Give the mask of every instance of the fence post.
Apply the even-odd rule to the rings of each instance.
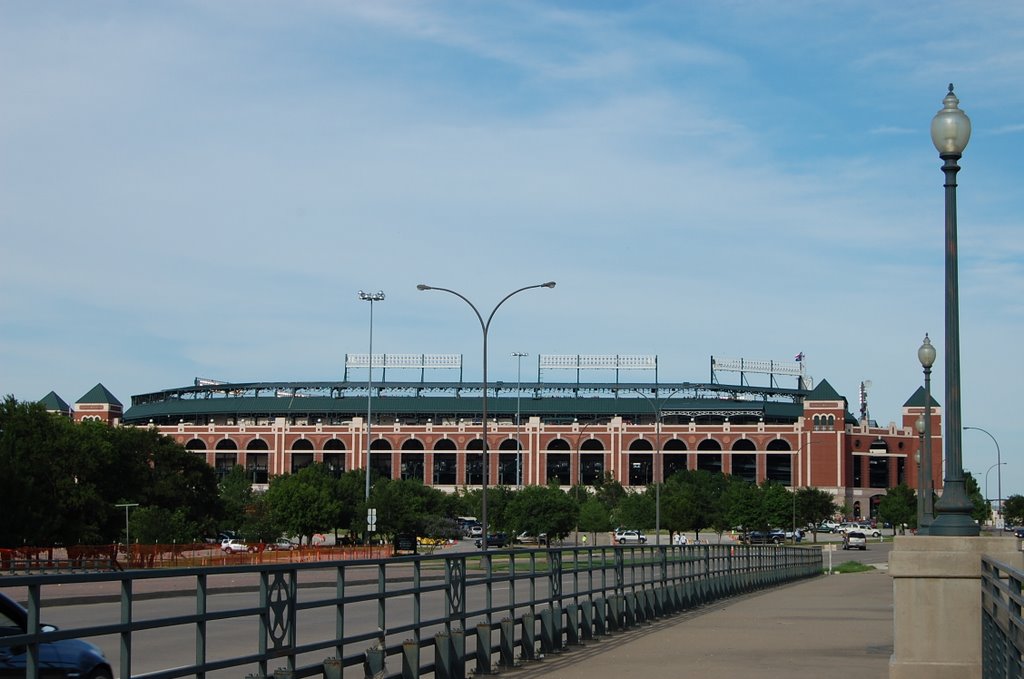
[[[434,635],[435,655],[435,673],[438,679],[453,679],[452,645],[450,636],[444,632],[440,632]],[[331,676],[326,677],[326,679],[341,679],[340,670],[337,677]]]
[[[581,636],[583,640],[592,640],[594,637],[594,601],[585,600],[581,608]]]
[[[324,679],[342,679],[342,663],[340,659],[333,657],[331,657],[324,660],[323,667]]]
[[[402,647],[402,675],[403,679],[418,679],[419,675],[419,643],[415,640],[404,640]]]
[[[536,659],[536,622],[534,613],[528,610],[522,617],[521,627],[522,631],[521,640],[521,655],[527,661]]]
[[[580,632],[578,610],[578,606],[574,603],[569,603],[566,607],[566,643],[571,646],[580,644]]]
[[[511,668],[515,666],[514,645],[514,627],[515,623],[514,619],[506,617],[500,621],[499,654],[499,666],[503,668]]]
[[[597,597],[594,601],[595,616],[594,620],[595,624],[595,634],[602,636],[608,634],[608,604],[603,597]]]
[[[382,676],[385,670],[385,652],[383,647],[378,645],[366,649],[364,661],[364,676],[368,679],[374,679],[375,677]]]
[[[476,627],[476,642],[475,646],[476,654],[476,675],[491,673],[490,653],[491,651],[491,626],[487,623],[479,623]]]
[[[451,635],[452,649],[453,670],[452,679],[465,679],[465,630],[461,628],[452,629]]]

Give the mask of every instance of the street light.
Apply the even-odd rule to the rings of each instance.
[[[385,294],[381,291],[374,293],[366,293],[360,290],[358,299],[370,302],[369,329],[369,355],[368,364],[367,393],[366,454],[365,499],[368,505],[370,494],[370,478],[371,456],[370,450],[371,442],[372,388],[373,336],[373,311],[374,303],[385,300]]]
[[[128,567],[131,567],[130,548],[131,546],[129,532],[129,509],[133,507],[138,507],[140,503],[123,503],[119,504],[115,504],[115,507],[123,507],[125,511],[126,552],[126,558]]]
[[[986,503],[990,503],[990,498],[988,492],[988,476],[992,469],[997,468],[1006,463],[998,462],[989,467],[985,475],[985,497]],[[1002,528],[1001,521],[997,521],[997,528]],[[1001,469],[997,473],[997,478],[1000,472],[1001,474]],[[997,519],[999,518],[999,514],[997,512]]]
[[[469,305],[479,320],[483,338],[482,365],[482,443],[483,465],[482,496],[482,510],[481,519],[483,530],[481,545],[483,550],[487,550],[488,526],[487,505],[488,459],[487,441],[488,437],[487,410],[488,385],[487,378],[487,372],[488,358],[487,345],[489,326],[496,312],[508,299],[517,294],[524,291],[537,288],[554,288],[556,284],[554,281],[522,287],[507,294],[493,309],[485,322],[477,307],[464,295],[454,290],[422,284],[416,286],[419,291],[435,290],[449,293],[461,299]]]
[[[997,501],[997,527],[1002,528],[1002,508],[1001,485],[1001,454],[998,442],[994,436],[989,432],[981,427],[969,426],[963,426],[963,430],[976,430],[986,434],[991,438],[996,447],[997,453],[997,461],[995,467],[997,467],[997,492],[998,496]],[[988,498],[987,487],[986,489],[986,499]]]
[[[961,440],[960,363],[957,242],[956,175],[960,168],[958,162],[970,138],[971,128],[970,120],[958,106],[959,99],[954,95],[952,82],[942,108],[934,117],[931,124],[931,137],[943,163],[945,198],[945,339],[946,347],[945,370],[946,430],[945,442],[946,464],[943,495],[935,506],[937,516],[929,529],[929,535],[958,536],[977,536],[981,530],[971,516],[973,506],[966,493],[963,470]]]
[[[663,398],[658,398],[657,404],[641,391],[636,389],[633,390],[647,401],[654,409],[656,419],[655,423],[656,431],[656,443],[655,458],[653,462],[652,480],[655,482],[656,498],[656,545],[660,545],[660,484],[658,480],[658,471],[663,468],[658,464],[660,458],[661,440],[662,418],[662,404],[684,388],[680,388],[673,391]],[[655,395],[657,399],[657,389]]]
[[[933,469],[932,441],[931,432],[931,404],[930,379],[932,367],[936,358],[936,351],[927,333],[918,351],[918,357],[924,371],[925,403],[923,418],[923,429],[919,429],[923,436],[920,454],[919,494],[921,509],[918,526],[918,534],[927,534],[929,528],[934,521],[934,506],[932,473]]]
[[[517,389],[516,412],[516,434],[517,456],[517,486],[522,487],[522,449],[520,437],[521,403],[521,359],[529,355],[527,352],[512,352],[512,356],[517,358]]]

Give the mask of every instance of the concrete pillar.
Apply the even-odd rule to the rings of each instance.
[[[988,555],[1019,569],[1024,566],[1019,540],[1009,536],[985,537],[897,536],[888,562],[894,589],[894,652],[890,660],[889,679],[982,679],[981,659],[981,556]]]

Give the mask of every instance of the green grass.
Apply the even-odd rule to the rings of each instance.
[[[848,561],[832,567],[832,572],[837,574],[862,572],[874,570],[873,566],[854,561]],[[828,569],[824,569],[824,573],[828,573]]]

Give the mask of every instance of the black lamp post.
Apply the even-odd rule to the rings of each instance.
[[[958,162],[970,138],[971,128],[970,120],[958,106],[959,101],[950,83],[948,92],[943,101],[943,107],[934,117],[931,124],[931,138],[944,163],[942,169],[945,176],[945,337],[946,344],[945,377],[946,419],[945,434],[945,473],[942,496],[935,506],[937,516],[929,528],[928,535],[945,536],[977,536],[981,529],[971,516],[973,506],[966,493],[962,460],[961,433],[961,412],[957,240],[956,175],[960,168]]]
[[[917,467],[917,483],[916,521],[919,534],[923,534],[924,526],[924,500],[926,489],[930,491],[929,484],[926,484],[922,473],[923,469],[922,462],[925,458],[925,436],[926,422],[923,414],[916,419],[915,426],[919,436],[919,446],[915,459]]]
[[[538,288],[554,288],[556,284],[553,280],[542,284],[526,286],[513,291],[505,296],[492,310],[486,321],[477,308],[469,299],[459,292],[450,289],[421,284],[416,285],[419,291],[435,290],[449,293],[461,299],[469,305],[479,320],[483,336],[482,369],[482,453],[483,457],[482,470],[483,474],[482,483],[482,502],[481,519],[483,530],[481,548],[486,551],[489,532],[488,520],[487,489],[489,469],[488,464],[488,424],[487,420],[488,378],[487,374],[488,360],[488,333],[490,324],[495,314],[505,301],[522,291]]]
[[[933,472],[932,438],[931,425],[931,391],[930,380],[932,368],[936,358],[936,351],[927,333],[918,351],[918,357],[924,372],[925,402],[922,433],[923,437],[920,458],[919,492],[921,499],[922,514],[919,518],[918,534],[928,534],[929,528],[934,521]]]

